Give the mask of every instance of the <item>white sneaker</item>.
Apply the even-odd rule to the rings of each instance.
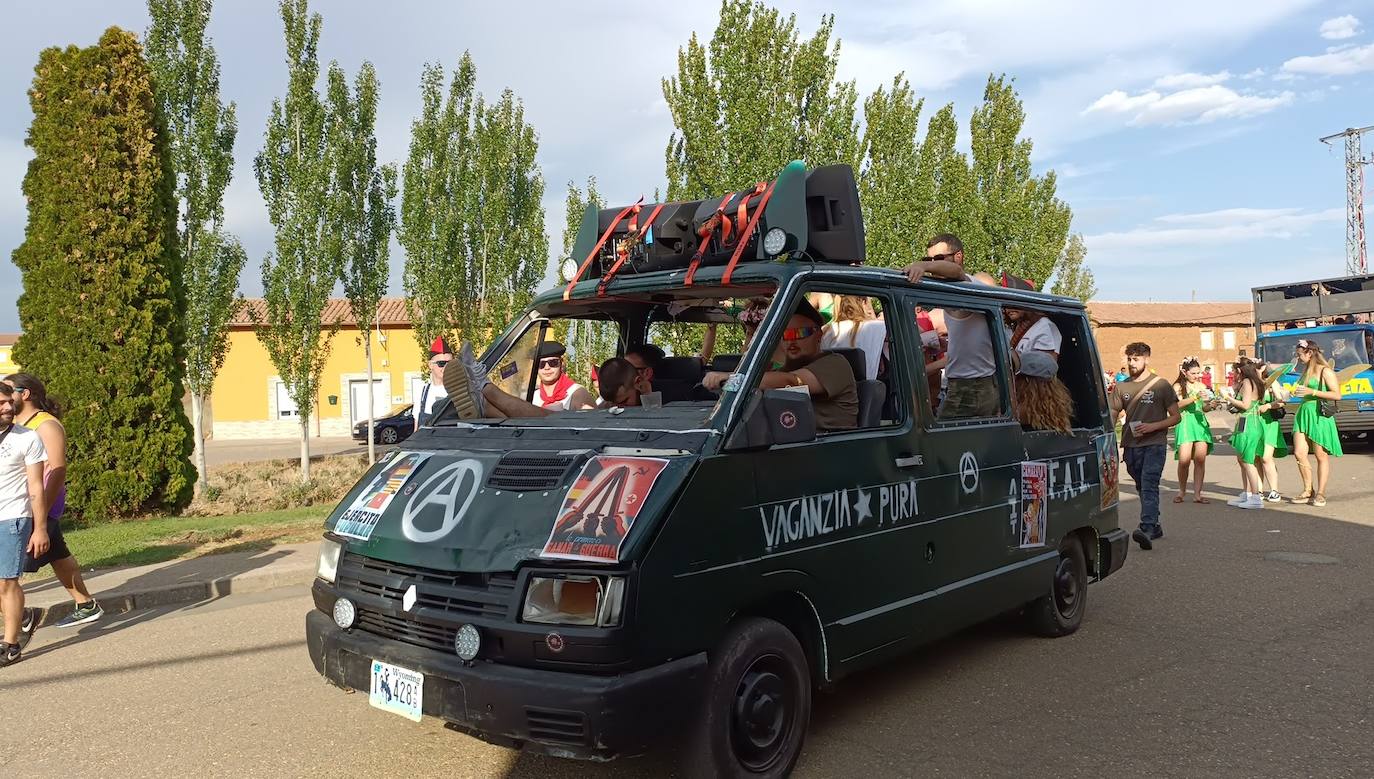
[[[1232,499],[1227,501],[1227,505],[1239,507],[1249,502],[1250,498],[1250,493],[1244,492]]]
[[[1248,509],[1261,509],[1265,508],[1264,499],[1258,494],[1251,494],[1248,500],[1242,503],[1238,504],[1237,508]]]

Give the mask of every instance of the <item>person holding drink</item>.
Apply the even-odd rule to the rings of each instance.
[[[1342,396],[1340,386],[1319,345],[1308,339],[1298,340],[1296,352],[1297,368],[1302,371],[1299,381],[1293,390],[1293,395],[1301,400],[1293,422],[1294,454],[1304,486],[1303,492],[1291,499],[1294,504],[1306,503],[1317,507],[1326,506],[1325,491],[1330,473],[1330,456],[1342,456],[1343,452],[1334,416],[1336,404]],[[1308,458],[1309,451],[1315,452],[1317,462],[1316,492]]]
[[[1151,347],[1143,342],[1134,342],[1124,347],[1129,373],[1128,381],[1119,382],[1109,398],[1114,417],[1124,413],[1125,421],[1122,433],[1123,458],[1128,471],[1136,485],[1141,507],[1140,525],[1132,534],[1132,539],[1144,550],[1152,549],[1154,541],[1163,537],[1159,507],[1161,479],[1166,457],[1167,430],[1180,422],[1178,399],[1171,384],[1148,369]]]
[[[1206,460],[1214,444],[1206,412],[1215,408],[1215,396],[1203,380],[1204,374],[1197,357],[1187,357],[1182,361],[1174,386],[1182,419],[1175,428],[1174,456],[1177,463],[1178,493],[1174,498],[1173,503],[1184,503],[1191,468],[1194,482],[1194,502],[1201,504],[1211,503],[1202,495]]]

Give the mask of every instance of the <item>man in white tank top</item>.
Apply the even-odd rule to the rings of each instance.
[[[538,377],[535,389],[530,399],[532,405],[552,411],[580,410],[593,405],[593,400],[588,390],[568,376],[565,370],[566,347],[558,341],[549,340],[544,342],[539,349],[537,369]]]
[[[947,362],[945,369],[947,388],[945,398],[937,415],[941,419],[997,416],[1000,412],[1000,395],[995,378],[996,364],[990,326],[984,313],[968,310],[945,310],[945,322],[948,333]],[[970,281],[976,280],[965,273],[963,244],[956,236],[947,233],[935,236],[928,243],[925,261],[912,263],[904,270],[914,284],[927,274],[943,278]]]

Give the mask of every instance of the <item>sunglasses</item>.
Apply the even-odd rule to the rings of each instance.
[[[561,357],[552,357],[548,358],[543,358],[538,361],[539,368],[552,368],[561,366]]]
[[[819,328],[812,326],[805,326],[796,328],[788,328],[783,331],[782,340],[791,342],[810,338],[818,332]]]
[[[930,255],[925,256],[927,261],[943,261],[951,259],[955,256],[956,252],[951,252],[947,253],[943,253]]]
[[[441,368],[445,367],[450,361],[448,360],[438,360],[430,363],[434,366]]]

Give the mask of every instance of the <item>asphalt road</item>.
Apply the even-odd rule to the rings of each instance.
[[[1233,460],[1212,458],[1213,506],[1165,503],[1165,538],[1149,553],[1133,549],[1123,571],[1091,588],[1085,625],[1076,635],[1058,640],[1032,639],[1007,622],[988,624],[933,645],[818,697],[798,777],[868,776],[1367,777],[1374,771],[1374,458],[1365,453],[1340,460],[1325,509],[1287,506],[1250,513],[1221,505],[1238,481]],[[452,733],[430,718],[419,724],[368,707],[365,697],[328,687],[313,671],[303,645],[303,616],[311,603],[300,590],[229,597],[201,607],[136,613],[68,633],[49,628],[40,631],[23,663],[0,671],[0,764],[22,776],[274,776],[617,777],[666,775],[678,758],[663,757],[597,766],[520,754]],[[1135,502],[1127,495],[1122,525],[1133,527]],[[1296,480],[1289,460],[1283,478]]]

